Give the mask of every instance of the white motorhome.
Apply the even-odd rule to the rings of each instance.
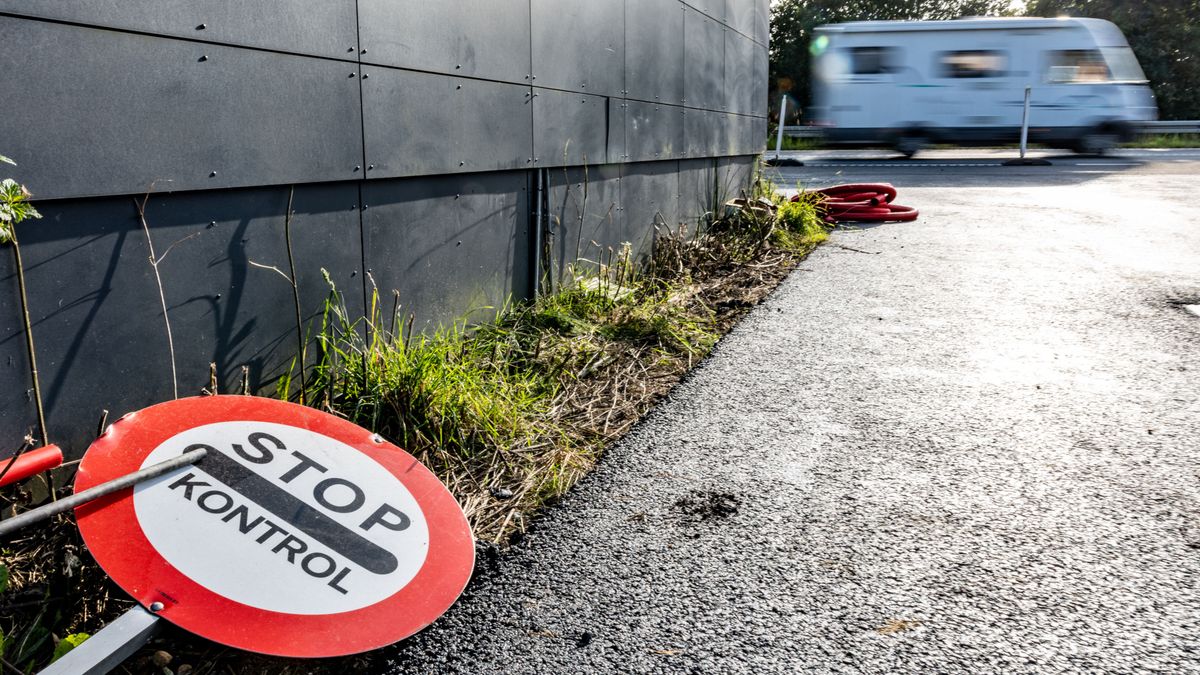
[[[824,126],[827,140],[837,143],[886,144],[909,156],[933,142],[972,145],[1019,140],[1026,86],[1032,87],[1029,140],[1096,155],[1135,135],[1141,122],[1157,119],[1156,103],[1141,68],[1121,31],[1109,21],[1079,18],[973,18],[947,21],[871,21],[827,25],[817,28],[812,46],[815,108],[807,115],[813,124]]]

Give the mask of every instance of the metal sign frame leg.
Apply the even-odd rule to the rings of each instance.
[[[39,675],[104,675],[119,665],[149,641],[161,628],[161,619],[138,605],[39,673]]]

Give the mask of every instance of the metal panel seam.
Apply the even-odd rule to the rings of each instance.
[[[0,18],[8,18],[87,29],[170,40],[195,44],[207,45],[289,56],[294,56],[335,62],[355,64],[361,62],[357,59],[344,59],[301,52],[297,52],[225,42],[192,38],[169,34],[114,27],[57,19],[33,16],[12,12],[6,12],[0,11]]]

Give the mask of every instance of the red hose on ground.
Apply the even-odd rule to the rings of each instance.
[[[897,195],[896,188],[889,184],[851,184],[834,186],[805,193],[819,195],[819,207],[823,212],[827,222],[836,223],[859,222],[910,222],[919,218],[919,212],[915,208],[892,204]],[[800,201],[802,195],[798,195],[791,201]]]
[[[60,466],[63,462],[63,455],[61,449],[55,445],[48,445],[43,447],[23,453],[14,461],[10,458],[0,460],[0,471],[11,462],[11,466],[0,480],[0,487],[15,483],[47,470]]]

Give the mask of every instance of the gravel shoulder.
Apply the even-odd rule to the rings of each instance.
[[[507,553],[483,552],[475,580],[460,603],[434,626],[395,650],[390,672],[409,673],[1200,672],[1200,321],[1178,305],[1200,298],[1200,229],[1194,222],[1194,176],[1142,176],[1133,173],[1050,187],[903,189],[900,201],[923,208],[920,222],[838,232],[720,344],[715,353],[607,455],[599,468]]]

